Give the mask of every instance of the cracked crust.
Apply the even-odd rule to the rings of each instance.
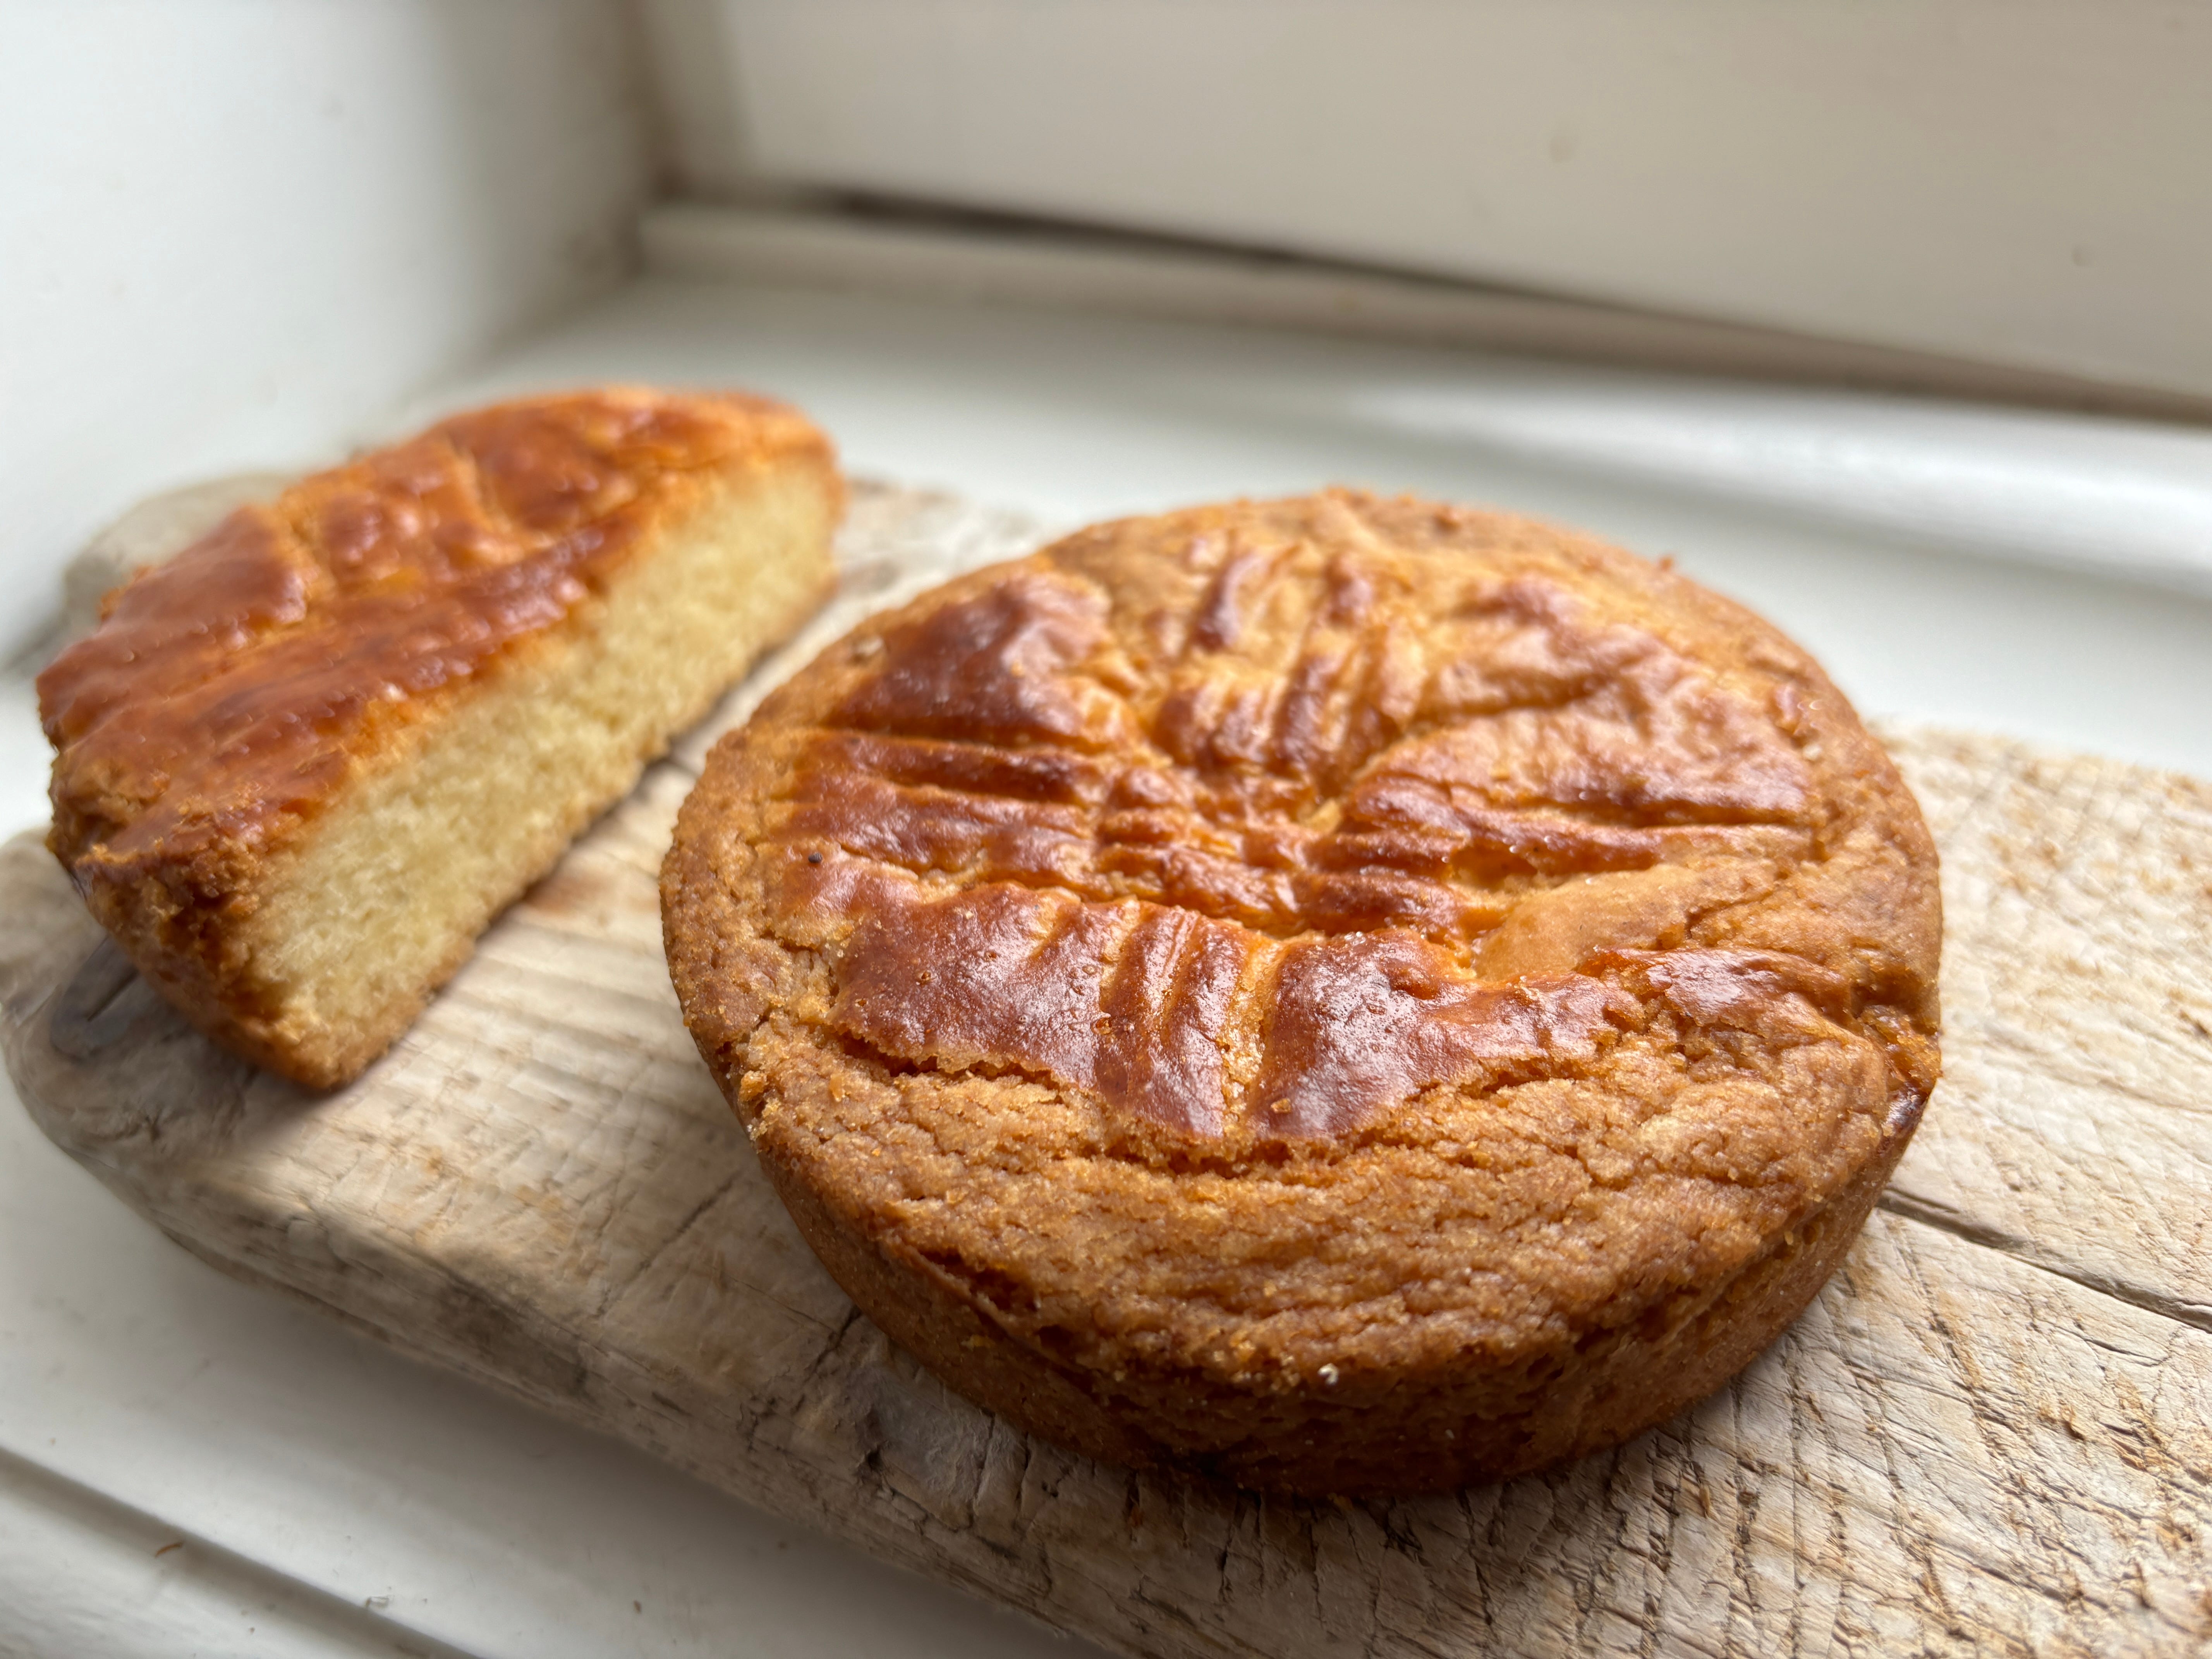
[[[860,1306],[951,1384],[1036,1433],[1120,1462],[1182,1462],[1262,1488],[1349,1493],[1435,1490],[1520,1473],[1623,1440],[1717,1388],[1796,1315],[1838,1263],[1909,1137],[1936,1076],[1940,919],[1933,843],[1897,772],[1815,664],[1758,618],[1658,567],[1526,520],[1335,492],[1110,524],[945,586],[833,646],[717,747],[681,817],[662,880],[665,940],[688,1024],[810,1243]]]

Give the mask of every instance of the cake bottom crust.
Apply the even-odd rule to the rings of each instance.
[[[1847,1255],[1917,1127],[1918,1109],[1827,1204],[1721,1285],[1692,1287],[1624,1327],[1587,1334],[1565,1354],[1549,1350],[1509,1368],[1476,1359],[1371,1380],[1356,1401],[1310,1383],[1288,1389],[1235,1389],[1197,1374],[1107,1378],[1058,1363],[1009,1334],[940,1269],[885,1248],[833,1213],[809,1183],[757,1140],[764,1169],[810,1248],[863,1313],[949,1386],[1026,1432],[1103,1462],[1139,1468],[1184,1468],[1243,1487],[1307,1496],[1407,1496],[1511,1479],[1620,1444],[1671,1419],[1725,1385],[1802,1313]],[[1528,1401],[1521,1410],[1497,1411],[1500,1398]]]

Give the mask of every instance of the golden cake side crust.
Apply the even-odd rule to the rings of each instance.
[[[828,441],[796,410],[742,394],[680,395],[609,388],[520,401],[467,413],[233,513],[205,538],[112,595],[100,628],[63,653],[39,679],[42,718],[55,750],[52,846],[99,918],[147,974],[204,1027],[261,1062],[319,1085],[342,1080],[386,1043],[420,1000],[374,1011],[322,1011],[313,1023],[349,1030],[305,1034],[248,943],[258,911],[315,835],[373,779],[411,766],[462,708],[531,677],[556,680],[640,568],[683,526],[732,489],[796,470],[834,507],[841,488]],[[467,954],[465,935],[428,972],[441,981]],[[825,552],[805,578],[809,607],[829,578]]]
[[[1247,1483],[1307,1491],[1410,1491],[1517,1473],[1630,1435],[1717,1386],[1798,1312],[1841,1256],[1909,1136],[1936,1075],[1940,923],[1933,843],[1894,769],[1815,664],[1750,613],[1632,556],[1522,520],[1340,493],[1110,524],[944,588],[834,646],[719,746],[681,818],[662,888],[672,969],[693,1032],[811,1243],[863,1307],[952,1383],[1033,1430],[1105,1457],[1189,1460]]]

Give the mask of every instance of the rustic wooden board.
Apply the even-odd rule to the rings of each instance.
[[[54,866],[27,837],[0,852],[0,1036],[21,1091],[46,1132],[179,1242],[230,1272],[296,1293],[403,1349],[632,1441],[768,1509],[1130,1652],[1157,1655],[2062,1653],[2196,1652],[2212,1632],[2212,787],[2163,774],[1966,735],[1899,730],[1891,741],[1928,809],[1946,858],[1948,1073],[1911,1155],[1845,1268],[1792,1330],[1721,1395],[1625,1448],[1547,1475],[1437,1499],[1352,1504],[1283,1501],[1098,1466],[1028,1441],[939,1387],[859,1316],[812,1261],[772,1195],[682,1029],[660,956],[654,879],[672,818],[713,731],[743,715],[763,686],[868,608],[1031,539],[1032,526],[938,498],[864,489],[846,541],[847,592],[830,614],[662,765],[488,935],[477,957],[394,1052],[350,1090],[316,1098],[213,1050],[116,963]]]

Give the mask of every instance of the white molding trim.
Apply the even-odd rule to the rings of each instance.
[[[1739,325],[1297,259],[1048,227],[678,201],[652,206],[641,223],[646,270],[653,275],[785,287],[820,288],[1282,328],[1735,378],[1828,385],[2212,424],[2212,398]]]

